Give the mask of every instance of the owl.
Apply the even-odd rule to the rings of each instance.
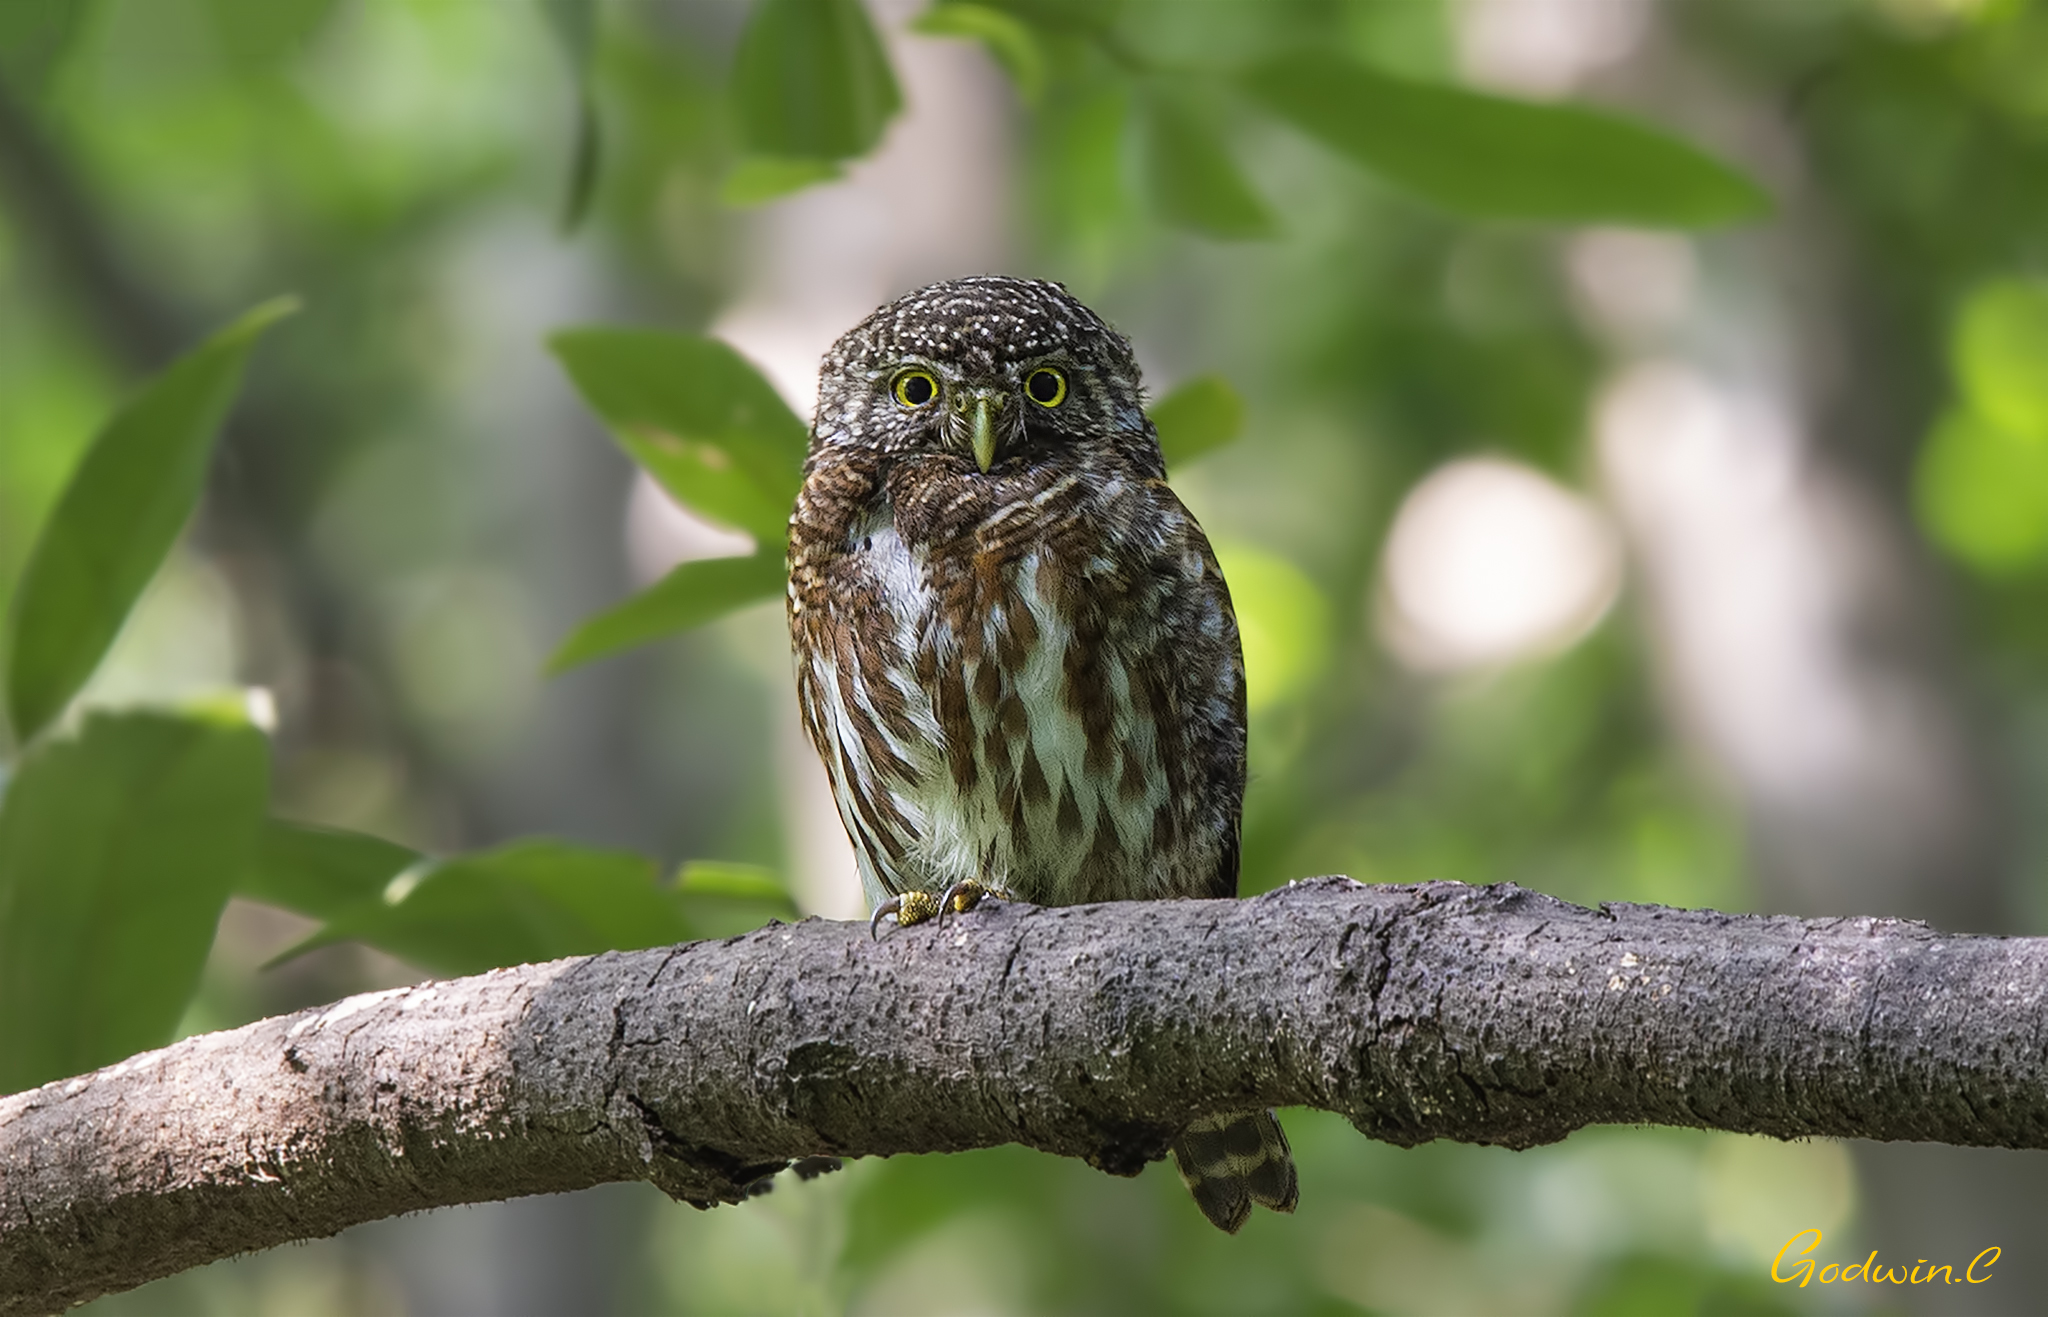
[[[986,275],[934,284],[885,305],[843,336],[825,356],[802,485],[790,523],[788,612],[802,722],[825,765],[875,919],[914,923],[994,894],[1039,904],[1236,895],[1246,746],[1244,667],[1229,592],[1201,528],[1171,490],[1129,342],[1056,283]],[[1298,1192],[1287,1141],[1270,1111],[1198,1120],[1174,1144],[1175,1161],[1206,1217],[1228,1232],[1240,1228],[1255,1202],[1291,1212]]]

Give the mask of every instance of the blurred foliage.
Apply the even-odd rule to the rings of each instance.
[[[17,765],[0,812],[0,1086],[11,1092],[103,1065],[165,1041],[194,989],[234,877],[244,865],[266,806],[268,753],[263,737],[241,720],[200,712],[181,717],[152,713],[92,715],[75,737],[40,744]]]
[[[245,355],[256,333],[293,307],[283,301],[255,310],[190,355],[115,414],[83,456],[23,570],[5,632],[9,711],[17,736],[30,738],[60,712],[92,673],[193,510],[211,454],[213,439],[238,383]]]
[[[1932,429],[1920,455],[1916,488],[1922,520],[1937,543],[1970,565],[1994,576],[2024,571],[2048,561],[2048,285],[2006,279],[1975,291],[1956,318],[1952,343],[1952,367],[1963,398]]]
[[[206,1028],[418,976],[742,930],[797,913],[782,803],[781,543],[805,428],[758,370],[710,329],[746,293],[756,205],[845,176],[914,105],[904,43],[964,43],[1014,92],[1003,159],[922,161],[921,188],[1003,176],[1020,224],[1015,269],[1059,277],[1135,336],[1163,390],[1153,408],[1176,486],[1212,533],[1241,617],[1254,716],[1243,891],[1326,871],[1377,881],[1512,880],[1576,900],[1752,905],[1742,815],[1667,726],[1633,597],[1562,656],[1444,677],[1406,671],[1380,644],[1381,542],[1406,490],[1449,459],[1492,452],[1585,485],[1589,400],[1609,369],[1659,345],[1616,342],[1573,296],[1567,226],[1614,222],[1673,230],[1711,273],[1757,260],[1757,225],[1833,275],[1867,423],[1847,461],[1955,566],[1963,664],[2010,719],[2022,787],[2048,787],[2048,292],[2048,8],[2025,0],[1673,0],[1655,8],[1643,80],[1586,78],[1572,97],[1532,100],[1461,76],[1457,34],[1481,7],[1424,0],[938,0],[910,12],[846,0],[7,0],[0,4],[0,570],[11,725],[0,766],[0,1090],[23,1088]],[[1842,1149],[1654,1131],[1592,1131],[1538,1152],[1376,1146],[1330,1117],[1290,1112],[1304,1206],[1218,1237],[1162,1167],[1128,1183],[1015,1149],[865,1163],[708,1216],[643,1201],[648,1236],[616,1302],[633,1311],[1783,1312],[1767,1254],[1795,1228],[1856,1229],[1855,1179]],[[230,1263],[130,1296],[138,1311],[389,1311],[392,1257],[367,1246]],[[753,538],[755,553],[631,575],[617,532],[634,466],[691,515]],[[307,307],[242,362],[286,290]]]
[[[1244,423],[1244,405],[1241,398],[1225,379],[1216,375],[1205,375],[1186,381],[1148,407],[1170,472],[1210,451],[1240,437]]]
[[[540,0],[577,85],[577,113],[574,145],[561,221],[564,231],[573,231],[581,222],[593,196],[601,160],[601,133],[590,85],[590,78],[596,31],[597,0]]]
[[[1261,64],[1246,77],[1249,90],[1278,114],[1343,154],[1448,209],[1482,216],[1694,226],[1751,218],[1763,207],[1758,187],[1698,152],[1633,123],[1577,107],[1532,105],[1401,79],[1340,58],[1306,52]]]
[[[625,950],[686,940],[691,934],[672,897],[657,886],[654,866],[643,857],[623,852],[595,851],[545,840],[521,842],[443,862],[407,867],[374,896],[334,911],[321,931],[284,954],[280,961],[347,938],[365,942],[440,974],[453,976],[613,949]]]
[[[745,145],[758,155],[786,159],[834,161],[864,154],[876,145],[888,120],[902,107],[892,69],[865,10],[858,0],[764,0],[753,7],[733,62],[733,97]]]

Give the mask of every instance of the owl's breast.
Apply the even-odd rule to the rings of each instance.
[[[911,632],[933,609],[926,549],[909,543],[898,529],[894,500],[879,471],[866,463],[836,462],[810,471],[790,524],[790,625],[800,661],[808,649],[835,652],[856,641],[872,659],[902,663],[910,653]]]
[[[858,497],[843,497],[844,485],[814,476],[792,522],[790,618],[799,705],[806,729],[824,762],[842,820],[854,845],[862,883],[871,904],[931,882],[927,838],[933,827],[932,794],[945,777],[940,728],[932,705],[933,660],[944,640],[933,633],[937,609],[924,552],[905,541],[896,524],[893,504],[878,482],[868,483]]]
[[[1198,622],[1227,607],[1192,519],[1159,487],[1068,470],[1025,485],[928,470],[875,483],[808,558],[817,606],[793,619],[805,715],[829,770],[872,897],[974,877],[1043,904],[1211,891],[1226,862],[1242,779],[1241,711],[1235,738],[1202,713],[1212,703],[1241,704],[1234,629],[1213,635]],[[1213,790],[1201,765],[1213,759],[1223,768]]]
[[[880,614],[875,621],[897,628],[929,614],[934,606],[928,566],[923,552],[914,552],[897,529],[892,502],[885,495],[866,508],[848,528],[844,570],[861,587],[854,592]]]

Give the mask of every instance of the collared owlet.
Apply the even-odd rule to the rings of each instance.
[[[987,275],[935,284],[885,305],[842,337],[825,356],[803,483],[790,524],[788,610],[802,720],[826,767],[875,917],[909,924],[992,893],[1039,904],[1236,895],[1246,740],[1244,665],[1229,593],[1203,531],[1171,490],[1128,341],[1056,283]],[[1183,1177],[1211,1222],[1235,1232],[1256,1203],[1291,1212],[1298,1193],[1287,1141],[1270,1111],[1209,1117],[1191,1125],[1172,1148]]]

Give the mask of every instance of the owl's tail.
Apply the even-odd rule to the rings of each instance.
[[[1220,1229],[1235,1234],[1248,1219],[1254,1202],[1280,1212],[1293,1212],[1298,1200],[1297,1176],[1286,1137],[1272,1111],[1207,1117],[1188,1126],[1171,1150],[1182,1178],[1205,1216]]]

